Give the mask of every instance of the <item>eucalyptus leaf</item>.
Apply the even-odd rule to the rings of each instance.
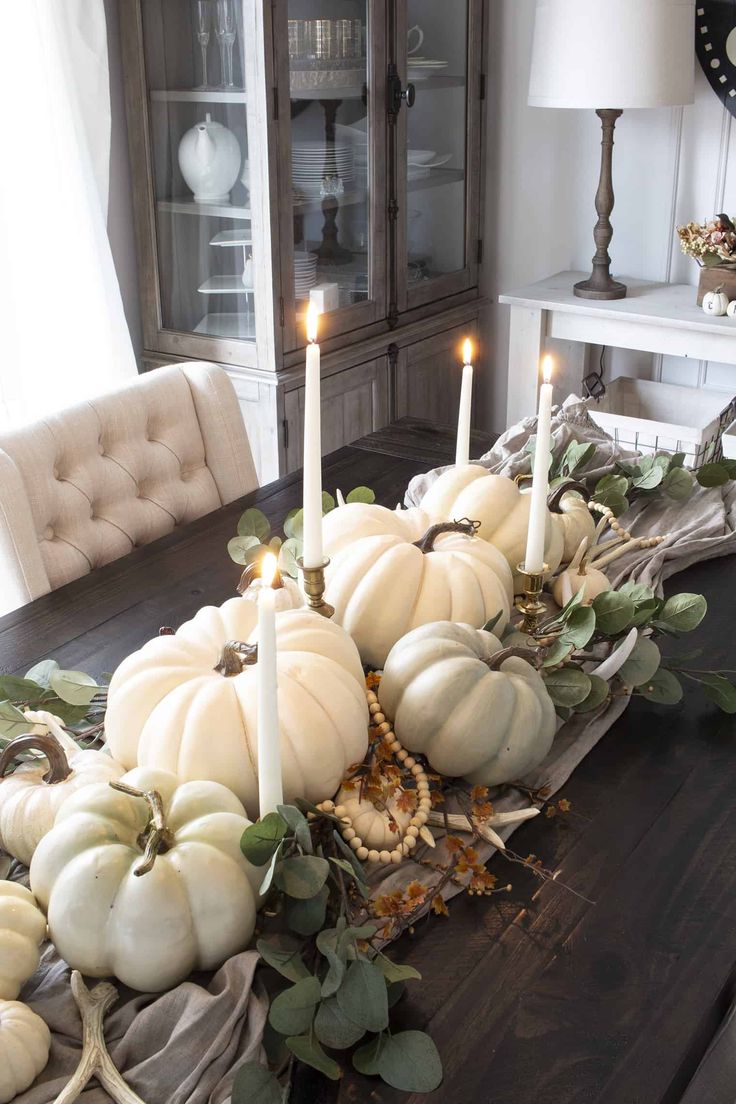
[[[287,824],[277,812],[271,812],[262,819],[246,828],[241,838],[240,845],[242,851],[249,862],[256,866],[262,866],[269,862],[279,846],[287,831]]]
[[[379,1064],[380,1056],[387,1040],[387,1036],[380,1034],[354,1052],[352,1060],[354,1068],[364,1076],[377,1076],[379,1072]]]
[[[329,888],[325,885],[316,895],[308,899],[287,898],[284,908],[285,920],[290,929],[303,936],[310,936],[316,934],[324,927],[329,893]]]
[[[47,689],[51,688],[51,678],[54,673],[60,669],[60,665],[54,659],[48,659],[39,662],[35,665],[26,673],[25,678]]]
[[[365,872],[355,853],[347,844],[339,833],[334,830],[333,837],[337,846],[340,850],[345,858],[351,865],[358,882],[363,882],[365,878]]]
[[[698,469],[696,473],[697,482],[703,487],[710,488],[721,486],[730,480],[729,470],[722,464],[713,462],[705,465]]]
[[[387,984],[387,996],[389,1009],[393,1008],[395,1004],[399,1001],[406,991],[406,986],[404,982],[396,982]]]
[[[275,535],[269,539],[268,543],[268,547],[277,557],[283,543],[282,537]]]
[[[303,540],[303,510],[300,508],[293,508],[287,515],[283,525],[284,534],[287,538]]]
[[[89,706],[99,689],[95,680],[84,672],[59,669],[51,675],[51,689],[61,700],[72,706]]]
[[[302,552],[302,546],[301,541],[295,538],[290,538],[285,540],[279,551],[278,562],[280,570],[294,579],[298,578],[299,573],[298,560],[301,556]]]
[[[21,711],[9,701],[0,701],[0,735],[6,739],[11,740],[21,735],[27,734],[32,726]]]
[[[703,595],[691,593],[680,593],[667,598],[658,615],[656,625],[670,632],[689,632],[693,630],[701,623],[707,612],[707,602]]]
[[[629,488],[629,478],[623,474],[611,473],[602,477],[596,485],[595,492],[595,498],[598,499],[599,495],[607,492],[623,496],[625,496]]]
[[[27,678],[22,678],[12,675],[0,676],[0,699],[21,702],[33,705],[38,704],[47,692],[47,688]]]
[[[664,475],[666,475],[670,468],[671,464],[671,457],[667,454],[659,454],[654,457],[654,465],[660,467]]]
[[[635,612],[632,621],[632,627],[642,627],[648,624],[657,614],[661,608],[662,602],[659,598],[654,597],[635,604]]]
[[[593,497],[595,501],[609,508],[613,512],[614,516],[618,517],[625,513],[629,507],[629,503],[626,497],[619,493],[612,491],[604,491],[599,494],[596,490]]]
[[[396,963],[382,952],[378,952],[374,961],[383,973],[388,984],[412,979],[421,980],[422,976],[421,973],[409,965]]]
[[[676,676],[669,670],[661,666],[649,681],[638,688],[637,693],[649,700],[658,704],[674,705],[680,702],[683,696],[682,686]]]
[[[363,896],[367,896],[367,884],[362,876],[358,875],[349,861],[335,856],[330,856],[329,861],[340,868],[345,873],[356,882]]]
[[[248,536],[237,536],[230,539],[227,546],[228,553],[231,559],[236,563],[242,566],[247,566],[252,560],[255,549],[260,549],[261,544],[257,537],[252,535]]]
[[[579,606],[567,617],[565,627],[560,637],[561,642],[572,645],[576,649],[583,648],[590,640],[596,630],[596,615],[590,606]]]
[[[272,1027],[282,1035],[297,1035],[308,1031],[311,1026],[317,1006],[321,999],[321,989],[319,981],[315,976],[309,975],[298,981],[275,997],[271,1004],[268,1017]]]
[[[555,705],[572,708],[585,701],[591,691],[591,680],[589,676],[577,668],[571,667],[567,667],[550,672],[544,677],[545,685],[550,696]]]
[[[249,1062],[239,1068],[235,1076],[232,1089],[231,1104],[283,1104],[283,1094],[282,1089],[274,1073],[268,1069],[253,1062]]]
[[[316,944],[319,951],[327,960],[329,965],[328,972],[323,980],[321,989],[324,999],[333,996],[340,987],[346,971],[347,957],[341,938],[342,933],[335,927],[321,930],[317,936]]]
[[[428,1034],[422,1031],[408,1030],[389,1035],[381,1049],[377,1061],[378,1073],[385,1082],[394,1088],[411,1093],[429,1093],[438,1088],[442,1081],[443,1073],[441,1060],[435,1044]]]
[[[650,600],[655,597],[653,588],[645,584],[631,581],[627,581],[618,588],[618,593],[623,594],[630,599],[636,604]]]
[[[648,470],[643,471],[638,475],[633,477],[632,482],[633,487],[640,490],[653,490],[662,483],[664,476],[662,469],[659,465],[653,464]],[[642,458],[642,461],[648,458]]]
[[[264,543],[268,538],[271,529],[270,522],[263,512],[255,508],[250,508],[243,513],[238,521],[237,532],[240,537],[251,536],[256,537],[259,543]]]
[[[302,1035],[294,1037],[289,1037],[286,1041],[288,1047],[299,1060],[316,1069],[332,1080],[338,1080],[341,1075],[341,1070],[338,1064],[324,1052],[318,1041],[309,1035]]]
[[[590,690],[587,696],[581,703],[574,707],[574,712],[579,713],[584,713],[591,712],[597,709],[607,701],[611,695],[609,684],[603,679],[592,673],[588,675],[591,685]]]
[[[283,976],[292,982],[296,982],[310,976],[301,954],[301,943],[286,933],[280,933],[266,939],[262,938],[257,940],[256,947],[264,961]]]
[[[87,715],[90,707],[87,705],[72,705],[64,701],[57,697],[45,697],[42,702],[43,708],[47,709],[61,720],[65,727],[70,727],[81,724]]]
[[[286,858],[278,865],[275,875],[275,883],[284,893],[293,898],[304,900],[311,898],[318,894],[324,885],[329,874],[329,863],[323,858],[313,855],[302,855]]]
[[[682,452],[677,452],[672,455],[670,459],[670,470],[683,467],[686,459],[686,453]]]
[[[723,711],[729,714],[736,714],[736,686],[724,676],[716,673],[703,672],[691,677],[696,677],[703,687],[705,695],[716,704]]]
[[[294,806],[286,805],[277,805],[277,812],[287,824],[292,831],[297,842],[302,849],[310,855],[313,851],[313,845],[308,822],[306,818],[300,810]]]
[[[371,504],[375,502],[376,498],[374,491],[368,487],[362,486],[358,486],[350,491],[346,497],[346,503],[352,503],[357,502]]]
[[[314,1030],[317,1037],[322,1044],[333,1049],[344,1050],[352,1046],[360,1040],[365,1033],[364,1029],[347,1018],[341,1009],[334,995],[322,1001],[314,1019]]]
[[[322,508],[323,516],[333,511],[336,507],[336,502],[334,497],[327,491],[322,491]]]
[[[592,604],[596,617],[597,628],[603,633],[610,636],[616,635],[630,627],[635,611],[634,604],[628,596],[616,591],[606,591],[596,596]]]
[[[638,687],[650,681],[661,664],[661,653],[655,642],[648,637],[640,636],[632,652],[618,672],[623,681],[630,686]]]
[[[388,1009],[386,985],[382,971],[374,964],[364,959],[356,959],[349,966],[342,984],[337,993],[337,999],[341,1009],[348,1018],[366,1030],[375,1032],[383,1030],[388,1024]]]
[[[690,471],[681,467],[670,468],[663,481],[662,487],[665,495],[675,501],[682,502],[687,500],[690,496],[695,485],[695,478]]]
[[[542,662],[542,668],[554,667],[563,662],[571,656],[575,645],[561,638],[553,643],[546,652]]]

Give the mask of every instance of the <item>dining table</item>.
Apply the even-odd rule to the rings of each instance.
[[[430,915],[393,945],[391,956],[421,972],[394,1010],[397,1026],[428,1030],[442,1057],[445,1080],[432,1095],[406,1095],[348,1068],[336,1083],[301,1065],[290,1097],[295,1104],[378,1104],[425,1100],[454,1104],[731,1104],[736,1097],[736,835],[736,718],[722,713],[689,681],[683,702],[671,708],[636,697],[554,797],[567,799],[569,810],[525,822],[511,838],[511,855],[495,854],[488,867],[506,889],[489,897],[456,896],[449,904],[449,917]],[[301,473],[296,471],[0,618],[0,672],[21,674],[45,657],[96,676],[109,671],[164,626],[177,626],[206,604],[217,604],[234,594],[242,570],[228,557],[227,544],[245,507],[257,506],[278,530],[290,509],[301,505]],[[332,493],[368,485],[381,505],[396,506],[413,475],[454,460],[454,430],[404,418],[324,457],[323,487]],[[702,650],[686,662],[710,669],[736,667],[736,556],[703,562],[668,580],[666,592],[693,591],[707,596],[709,613],[695,632],[662,645],[666,655]],[[470,453],[477,457],[492,444],[490,435],[473,432]],[[537,858],[553,876],[542,878],[532,865]]]

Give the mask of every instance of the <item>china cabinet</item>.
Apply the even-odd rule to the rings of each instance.
[[[452,420],[460,388],[459,341],[478,328],[480,293],[484,5],[481,0],[228,0],[130,0],[120,7],[144,331],[145,369],[178,359],[207,359],[224,365],[236,388],[262,482],[300,466],[304,371],[304,318],[310,297],[321,307],[323,449],[329,451],[402,415]]]

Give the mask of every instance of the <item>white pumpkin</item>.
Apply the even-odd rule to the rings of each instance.
[[[546,757],[556,732],[556,711],[539,674],[525,659],[510,653],[492,633],[459,624],[443,622],[418,628],[399,641],[388,656],[378,692],[382,709],[393,721],[396,736],[407,750],[424,754],[435,771],[453,777],[462,776],[472,783],[489,786],[517,780]]]
[[[304,595],[297,581],[277,569],[276,575],[273,583],[265,584],[275,590],[275,608],[277,612],[289,609],[295,609],[303,607],[305,603]],[[244,600],[254,603],[258,602],[259,594],[264,585],[260,577],[261,560],[258,560],[248,565],[243,572],[237,588]]]
[[[730,301],[728,305],[726,313],[728,317],[732,319],[736,319],[736,299]]]
[[[33,895],[24,885],[4,880],[0,882],[0,1000],[12,1001],[16,999],[24,982],[35,972],[39,962],[39,946],[46,936],[46,920],[39,908]]]
[[[35,1013],[21,1002],[0,1000],[0,1104],[7,1104],[30,1086],[48,1063],[51,1041],[50,1031],[45,1022]]]
[[[197,969],[213,969],[246,947],[254,931],[258,889],[264,873],[248,864],[240,849],[241,836],[250,823],[240,800],[224,786],[206,781],[181,783],[170,772],[140,768],[125,774],[119,783],[91,785],[69,798],[60,809],[53,829],[43,838],[31,862],[31,887],[48,916],[49,934],[58,951],[71,968],[93,977],[115,976],[124,984],[147,993],[172,988]],[[118,791],[116,785],[132,788],[132,793]]]
[[[552,590],[555,601],[561,608],[576,594],[584,589],[583,605],[590,605],[599,594],[611,589],[611,583],[605,574],[594,567],[583,565],[575,569],[571,567],[565,569],[555,579]]]
[[[432,484],[422,499],[421,508],[434,519],[469,518],[480,522],[478,535],[495,546],[505,557],[518,583],[517,569],[525,557],[531,497],[529,489],[522,489],[512,480],[504,476],[490,473],[482,465],[468,464],[449,468]],[[553,573],[562,561],[564,542],[562,531],[553,522],[553,516],[548,511],[545,545],[545,561]]]
[[[51,829],[58,808],[69,795],[93,782],[105,782],[119,778],[125,769],[105,752],[81,749],[64,731],[60,719],[45,711],[27,711],[26,716],[33,731],[10,742],[0,756],[0,847],[28,866],[38,842]],[[18,753],[25,750],[38,750],[45,758],[22,763],[10,775],[6,772]]]
[[[391,851],[401,842],[410,823],[413,813],[399,809],[394,799],[387,799],[385,810],[377,808],[371,801],[360,798],[359,789],[352,790],[341,788],[335,799],[336,806],[344,808],[352,823],[352,827],[364,846],[370,849]],[[392,830],[391,823],[397,824],[399,831]]]
[[[726,315],[729,304],[728,296],[722,290],[722,285],[714,290],[705,294],[703,298],[702,307],[705,314],[712,316],[722,316]]]
[[[112,752],[126,767],[151,766],[171,771],[184,780],[211,779],[231,788],[254,817],[258,808],[257,759],[257,649],[257,606],[253,603],[236,597],[217,607],[204,607],[175,634],[156,638],[122,662],[110,682],[105,734]],[[363,672],[355,644],[339,625],[308,609],[281,611],[276,617],[279,716],[285,801],[301,797],[315,803],[333,795],[348,767],[364,758],[368,741],[368,717]]]
[[[393,511],[373,504],[351,503],[333,510],[323,522],[325,553],[331,561],[326,571],[326,599],[335,609],[335,618],[355,640],[364,663],[381,668],[394,643],[416,626],[443,619],[466,621],[479,627],[500,612],[499,628],[506,627],[513,599],[511,573],[502,555],[491,545],[472,534],[474,527],[465,520],[465,531],[433,533],[430,519],[421,510]]]

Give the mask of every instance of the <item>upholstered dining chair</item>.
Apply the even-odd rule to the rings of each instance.
[[[154,370],[115,390],[96,397],[17,430],[0,434],[0,614],[10,611],[149,542],[184,524],[240,497],[258,485],[254,464],[236,395],[226,373],[215,364],[184,363]]]

